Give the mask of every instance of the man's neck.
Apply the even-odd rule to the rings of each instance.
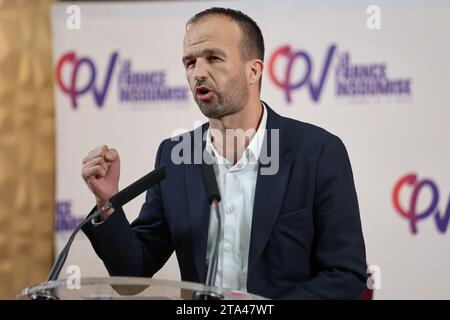
[[[237,113],[230,115],[228,115],[220,119],[209,119],[210,129],[213,145],[221,154],[224,157],[234,164],[241,158],[244,152],[257,130],[261,121],[263,114],[263,107],[261,102],[259,99],[245,106],[242,110]]]

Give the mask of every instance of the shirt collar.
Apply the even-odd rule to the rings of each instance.
[[[249,163],[257,163],[260,155],[265,134],[265,131],[267,123],[267,110],[264,102],[261,102],[263,109],[263,114],[258,128],[255,134],[251,140],[244,153],[242,158],[235,165],[241,164],[242,162]],[[211,134],[209,128],[208,129],[206,139],[206,144],[205,149],[213,159],[217,162],[215,163],[233,165],[230,161],[222,156],[216,149],[213,144],[211,140]]]

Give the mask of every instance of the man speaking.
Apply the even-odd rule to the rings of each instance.
[[[155,167],[166,166],[166,179],[148,191],[138,218],[130,225],[122,208],[111,209],[83,229],[111,276],[153,276],[165,263],[175,249],[183,281],[205,283],[207,270],[206,259],[214,248],[215,230],[220,224],[217,273],[213,282],[215,286],[239,290],[275,299],[351,299],[359,297],[366,285],[366,267],[365,248],[352,172],[346,149],[339,138],[318,127],[281,116],[260,100],[261,78],[264,67],[264,40],[258,25],[245,14],[231,9],[211,8],[197,14],[188,21],[184,38],[182,60],[193,96],[201,111],[210,121],[188,134],[162,141],[158,149]],[[118,151],[101,145],[83,159],[82,176],[95,196],[99,209],[118,191],[120,160]],[[211,215],[202,176],[202,161],[193,161],[205,155],[213,161],[214,172],[221,198],[220,204],[221,224]]]

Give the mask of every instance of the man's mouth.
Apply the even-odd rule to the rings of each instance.
[[[201,86],[196,87],[195,91],[197,99],[203,101],[209,101],[214,93],[209,87],[203,85]]]

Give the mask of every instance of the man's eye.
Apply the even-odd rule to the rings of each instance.
[[[220,58],[215,56],[212,56],[208,59],[211,61],[220,61],[221,59]]]
[[[193,61],[189,61],[186,63],[186,67],[187,69],[193,67],[194,66],[194,62]]]

